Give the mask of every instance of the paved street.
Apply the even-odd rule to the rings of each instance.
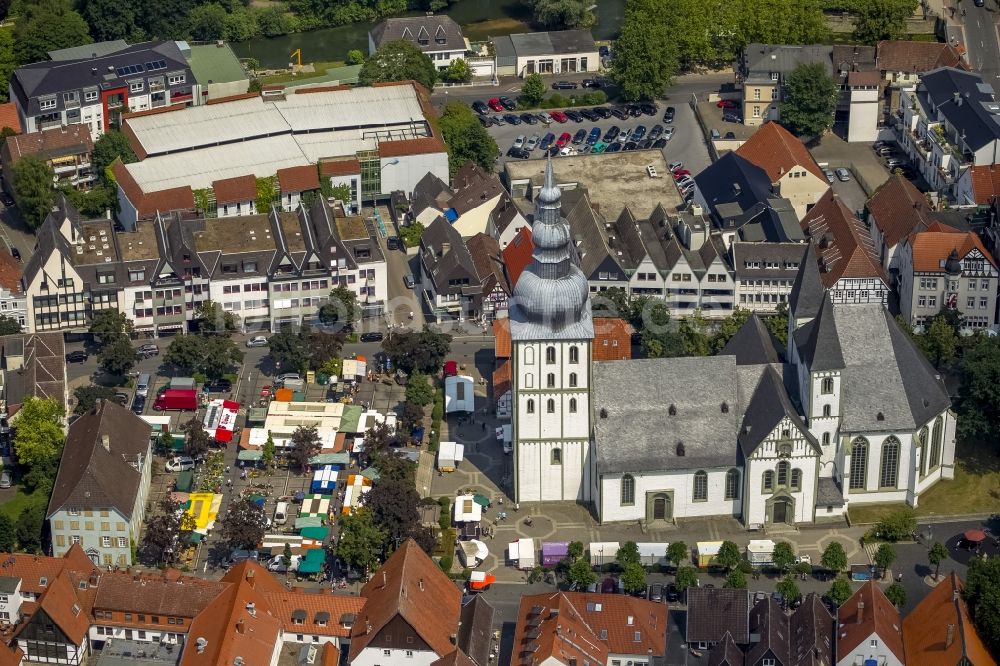
[[[982,74],[984,81],[993,86],[994,90],[1000,91],[1000,44],[998,38],[996,22],[998,15],[997,6],[994,0],[987,0],[984,7],[976,7],[973,2],[965,0],[959,3],[959,14],[964,13],[963,22],[970,65],[976,71]]]

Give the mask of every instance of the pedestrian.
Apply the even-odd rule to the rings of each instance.
[[[903,576],[903,574],[902,573],[898,573],[896,579],[897,582],[902,582]]]
[[[232,479],[230,478],[228,478],[226,483],[229,488],[232,488],[233,484]]]
[[[520,511],[519,510],[519,503],[515,503],[514,510],[516,512]]]
[[[484,421],[482,424],[482,428],[483,432],[485,432],[487,427],[487,425]]]

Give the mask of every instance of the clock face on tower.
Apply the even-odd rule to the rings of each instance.
[[[791,456],[792,450],[792,446],[791,442],[781,442],[778,446],[778,458],[787,458]]]

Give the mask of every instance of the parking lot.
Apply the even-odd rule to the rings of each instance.
[[[693,173],[697,173],[709,165],[711,161],[707,147],[693,112],[684,99],[669,98],[656,104],[657,110],[656,115],[643,115],[622,120],[613,116],[593,122],[589,121],[577,122],[570,120],[564,123],[552,122],[548,124],[540,123],[533,125],[528,124],[492,126],[486,129],[496,141],[500,150],[499,167],[509,158],[505,155],[520,135],[527,140],[536,134],[539,142],[549,132],[558,137],[565,132],[574,135],[581,129],[588,133],[595,127],[600,129],[602,141],[612,127],[618,127],[621,134],[627,130],[631,135],[639,125],[645,127],[645,140],[656,125],[674,128],[674,133],[661,150],[666,162],[680,161]],[[669,105],[676,109],[673,123],[663,123],[664,112]],[[530,156],[536,158],[545,154],[537,147]],[[489,115],[496,117],[504,114],[491,111]],[[530,113],[541,113],[546,110],[534,110]],[[609,109],[616,105],[603,105]]]

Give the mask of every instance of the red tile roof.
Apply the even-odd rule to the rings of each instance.
[[[217,204],[226,204],[252,200],[256,199],[257,192],[256,179],[253,175],[247,175],[213,181],[212,186]]]
[[[361,168],[358,159],[350,159],[328,160],[322,160],[319,164],[320,174],[324,177],[331,177],[353,175],[360,175]]]
[[[222,97],[211,99],[207,102],[208,105],[219,104],[253,98],[261,96],[256,92],[248,92],[246,93],[238,94]]]
[[[735,153],[766,171],[772,183],[777,183],[781,177],[795,167],[804,168],[826,183],[824,174],[802,142],[775,121],[764,123]]]
[[[386,158],[441,153],[447,150],[442,140],[436,136],[428,137],[390,141],[383,141],[378,144],[379,157]]]
[[[895,41],[880,41],[877,46],[877,63],[879,70],[887,72],[922,73],[941,67],[956,67],[964,69],[969,69],[963,61],[959,52],[955,47],[945,43],[893,40]]]
[[[506,394],[511,388],[512,383],[511,366],[510,359],[504,361],[494,370],[492,378],[494,399],[498,400]]]
[[[84,153],[89,154],[93,151],[93,142],[87,125],[75,124],[75,125],[6,137],[6,148],[10,156],[11,164],[16,164],[22,156],[37,154],[44,158],[51,158]]]
[[[22,276],[21,264],[8,252],[0,252],[0,287],[6,288],[12,292],[17,293],[21,291],[20,281]]]
[[[888,286],[889,280],[879,260],[878,253],[867,229],[843,203],[831,187],[801,221],[802,230],[816,242],[817,257],[820,265],[820,276],[825,288],[832,288],[841,278],[879,278]]]
[[[480,278],[484,297],[494,292],[498,285],[508,296],[511,291],[506,279],[502,257],[498,242],[487,234],[480,232],[466,241],[466,246],[472,258],[477,273]]]
[[[605,361],[627,360],[631,358],[631,336],[635,331],[628,322],[620,318],[602,317],[596,317],[593,322],[595,336],[592,351],[592,360],[596,362]]]
[[[918,272],[943,272],[945,263],[952,251],[956,251],[960,258],[965,258],[972,250],[977,250],[996,268],[997,263],[990,253],[985,248],[976,233],[971,231],[965,232],[952,229],[940,224],[934,226],[935,231],[926,231],[913,234],[908,240],[912,248],[912,255],[913,271]]]
[[[151,192],[144,192],[120,160],[116,160],[112,165],[112,171],[117,183],[121,188],[129,202],[136,208],[139,219],[148,219],[154,217],[158,211],[164,213],[176,210],[191,210],[195,208],[193,192],[190,187],[180,187]]]
[[[512,345],[510,330],[510,323],[509,319],[500,319],[493,322],[493,332],[495,339],[495,355],[496,359],[503,359],[511,357]]]
[[[932,211],[924,196],[909,180],[898,174],[894,174],[876,190],[868,202],[868,209],[883,237],[883,242],[887,248],[893,247],[913,232],[925,229],[934,221],[931,215]]]
[[[947,578],[932,589],[928,594],[903,620],[903,636],[907,666],[939,666],[943,664],[967,663],[976,666],[988,666],[997,664],[973,626],[967,605],[961,594],[965,585],[953,571]]]
[[[986,205],[992,203],[1000,193],[1000,168],[996,165],[982,165],[980,166],[971,166],[970,172],[973,194],[976,203],[980,205]]]
[[[8,127],[18,133],[22,132],[22,129],[19,117],[17,113],[16,106],[12,101],[8,103],[0,104],[0,129]]]
[[[305,165],[301,166],[284,168],[277,171],[277,177],[281,193],[283,194],[291,192],[303,192],[320,188],[320,184],[317,169],[314,165]]]
[[[532,262],[533,244],[531,226],[525,226],[518,232],[511,241],[502,251],[511,289],[513,290],[522,272]]]
[[[853,87],[870,86],[878,86],[882,78],[879,71],[871,70],[869,71],[852,71],[848,73],[847,85]]]
[[[25,655],[21,649],[15,645],[11,646],[7,645],[6,643],[0,642],[0,666],[21,666]]]
[[[361,594],[366,600],[362,611],[352,629],[349,661],[353,661],[390,622],[398,618],[410,626],[419,637],[441,658],[455,649],[449,637],[457,632],[461,606],[461,592],[431,559],[420,548],[412,539],[408,539],[380,568],[362,589]]]
[[[312,634],[348,638],[351,631],[343,626],[342,621],[346,615],[360,615],[366,600],[357,596],[335,595],[322,589],[319,593],[307,593],[301,590],[283,590],[264,593],[272,610],[283,625],[286,632]],[[305,611],[306,617],[302,624],[292,623],[292,613],[296,610]],[[326,614],[325,625],[320,623],[324,618],[321,614]]]
[[[77,646],[82,645],[87,635],[90,626],[91,608],[88,602],[91,595],[79,594],[77,580],[71,571],[64,569],[55,579],[49,580],[46,590],[37,604],[36,615],[40,610]],[[30,621],[21,625],[16,632],[20,633],[30,626]]]
[[[892,652],[900,663],[905,663],[902,629],[903,624],[899,611],[886,597],[880,588],[872,581],[868,581],[851,596],[838,610],[837,654],[849,655],[873,634],[877,635],[884,646]]]

